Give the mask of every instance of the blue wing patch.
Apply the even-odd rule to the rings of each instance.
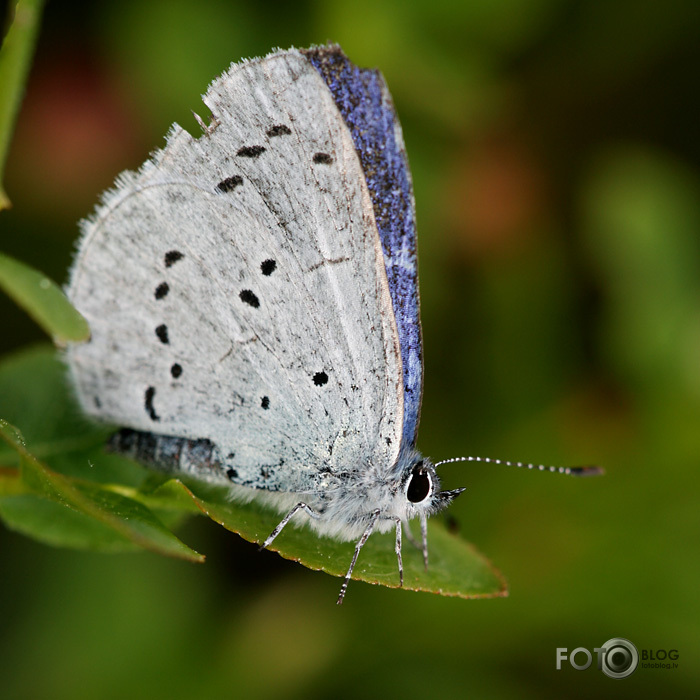
[[[345,122],[350,130],[367,181],[383,251],[390,292],[399,335],[404,377],[404,417],[402,448],[413,447],[416,440],[422,394],[423,363],[418,290],[415,209],[411,177],[398,119],[384,79],[378,71],[359,68],[349,61],[337,44],[301,51],[324,79]]]

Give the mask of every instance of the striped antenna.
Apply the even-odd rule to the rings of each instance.
[[[600,467],[593,465],[566,467],[550,466],[519,462],[514,462],[500,459],[476,457],[471,456],[469,457],[460,457],[447,459],[434,463],[434,467],[446,464],[460,462],[479,462],[506,465],[524,469],[550,472],[576,476],[595,476],[604,474],[604,470]]]

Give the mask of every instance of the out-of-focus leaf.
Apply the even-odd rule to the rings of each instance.
[[[60,347],[69,341],[84,341],[90,336],[88,323],[72,306],[59,286],[40,272],[0,252],[0,287],[24,309],[53,339]]]
[[[27,449],[21,433],[13,426],[0,420],[0,439],[18,453],[23,482],[32,493],[3,497],[0,511],[10,526],[44,541],[65,546],[84,546],[95,549],[114,549],[116,544],[130,543],[159,553],[200,562],[203,557],[185,545],[156,518],[150,510],[138,502],[99,485],[70,478],[53,471],[34,457]],[[74,513],[68,514],[46,504],[47,500]],[[87,527],[83,537],[79,536],[81,522]]]
[[[13,425],[20,426],[28,448],[32,454],[41,459],[74,452],[84,453],[88,450],[104,443],[110,429],[93,423],[83,416],[67,384],[66,369],[54,348],[42,345],[26,349],[5,358],[0,362],[0,417]],[[6,445],[0,442],[0,464],[19,464],[17,454]],[[81,474],[73,474],[90,478],[89,468],[86,463]]]

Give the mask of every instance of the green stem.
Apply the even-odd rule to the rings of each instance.
[[[38,31],[44,0],[18,0],[14,9],[14,18],[0,51],[0,210],[11,207],[11,203],[2,185],[1,179],[3,174],[13,128],[21,102]]]

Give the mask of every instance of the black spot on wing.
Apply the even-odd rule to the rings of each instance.
[[[168,327],[164,324],[160,324],[155,330],[156,335],[162,344],[169,344]]]
[[[256,158],[260,156],[266,150],[265,147],[258,145],[252,146],[246,146],[239,149],[236,155],[240,157],[252,158]]]
[[[239,175],[234,175],[219,182],[216,188],[219,192],[226,193],[233,191],[237,186],[243,185],[243,178]]]
[[[237,478],[238,474],[236,470],[233,468],[228,468],[226,471],[226,476],[227,476],[229,480],[233,481]]]
[[[290,135],[291,131],[288,126],[282,124],[273,126],[266,132],[268,137],[275,137],[285,135]]]
[[[169,290],[169,286],[167,282],[163,282],[156,287],[154,295],[156,300],[160,300],[164,298],[168,294]]]
[[[313,156],[313,162],[316,164],[323,164],[327,165],[333,163],[333,157],[327,153],[323,153],[319,152]]]
[[[175,263],[183,258],[184,254],[179,251],[175,250],[171,250],[165,254],[164,259],[165,267],[167,268],[171,267]]]
[[[157,414],[153,405],[153,401],[156,389],[151,386],[146,389],[145,394],[144,404],[146,411],[150,418],[154,421],[158,421],[161,419]]]
[[[261,407],[266,410],[269,409],[270,404],[270,400],[268,396],[263,396],[261,400]]]
[[[314,374],[313,379],[313,383],[317,386],[321,386],[325,385],[328,381],[328,376],[326,372],[322,371]]]
[[[170,370],[171,376],[176,379],[180,377],[182,374],[183,369],[181,365],[177,363],[175,363],[171,366]]]
[[[267,276],[271,275],[276,268],[277,264],[274,259],[267,259],[261,263],[261,270],[263,275]]]
[[[257,296],[250,290],[245,289],[241,291],[239,295],[240,299],[245,303],[254,308],[258,308],[260,306],[260,302]]]

